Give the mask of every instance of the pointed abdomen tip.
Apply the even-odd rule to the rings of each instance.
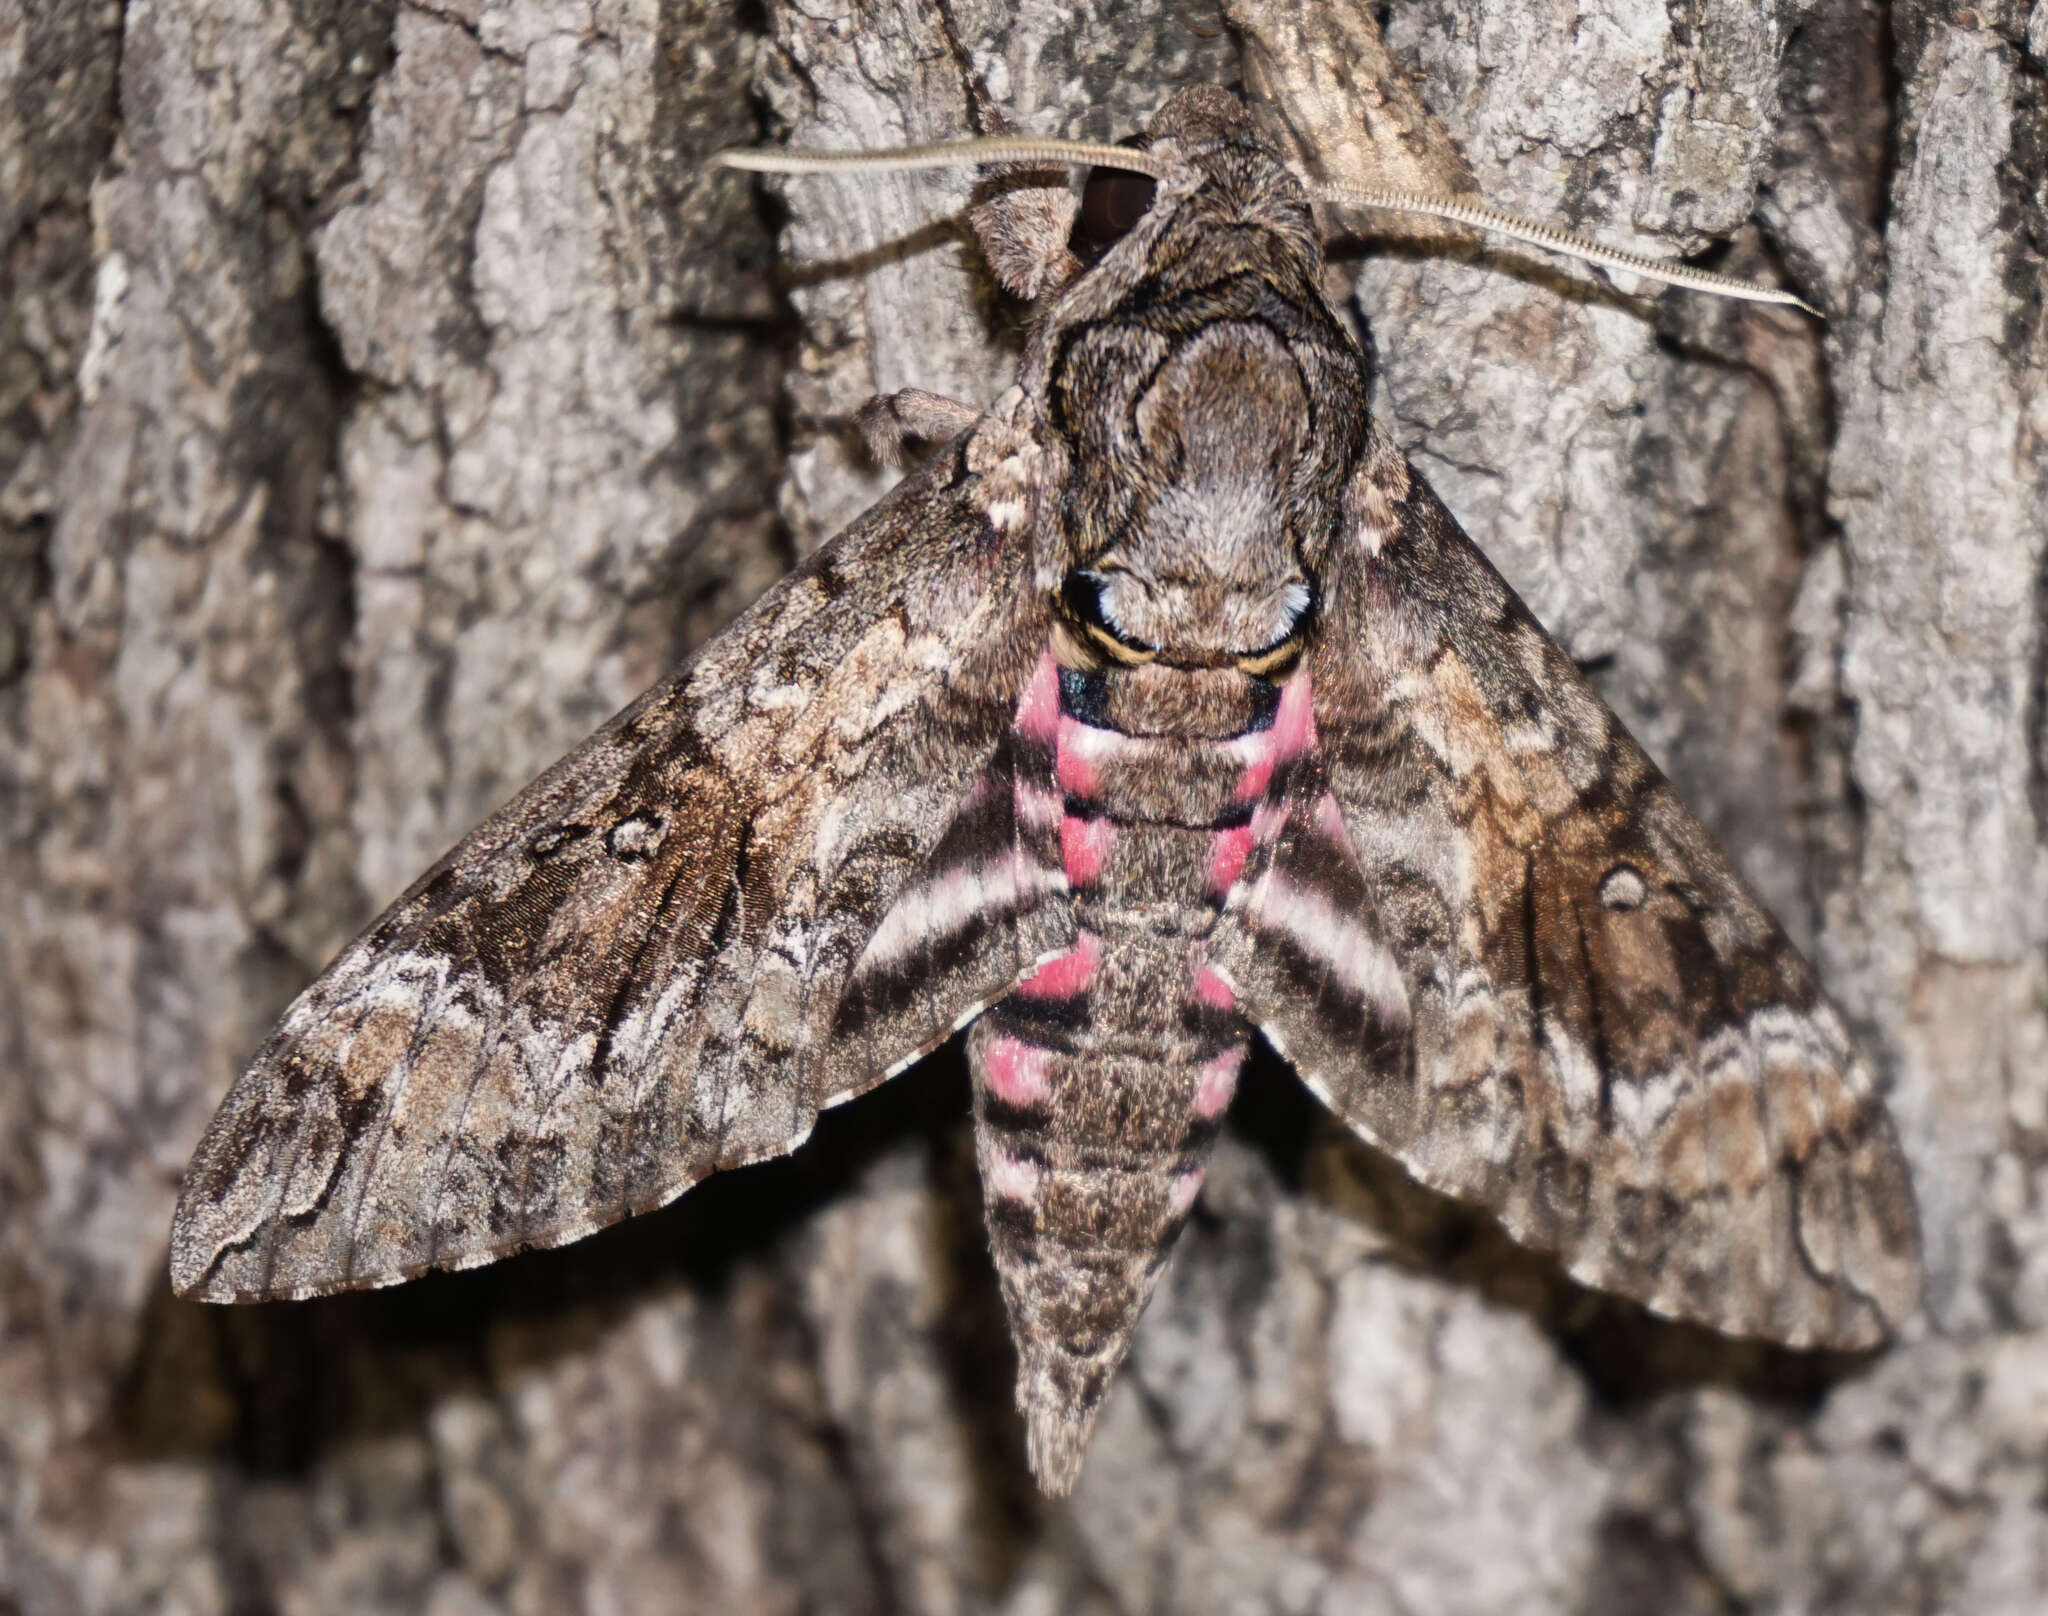
[[[1124,1340],[1107,1355],[1077,1357],[1055,1346],[1042,1349],[1043,1356],[1027,1351],[1027,1361],[1018,1383],[1018,1405],[1027,1422],[1029,1463],[1032,1471],[1046,1495],[1061,1498],[1070,1493],[1079,1475],[1102,1402],[1128,1341]]]
[[[1041,1489],[1049,1497],[1061,1498],[1070,1494],[1081,1470],[1094,1419],[1093,1410],[1078,1419],[1070,1419],[1060,1410],[1041,1408],[1027,1410],[1029,1463]]]

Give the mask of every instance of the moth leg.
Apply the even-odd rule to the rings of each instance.
[[[922,389],[907,389],[893,393],[876,395],[858,410],[854,419],[872,455],[884,465],[897,466],[904,462],[904,444],[911,440],[944,442],[973,427],[981,419],[981,410]]]

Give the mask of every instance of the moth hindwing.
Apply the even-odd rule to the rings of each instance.
[[[1253,1030],[1261,1031],[1337,1114],[1426,1184],[1481,1204],[1576,1275],[1674,1317],[1803,1346],[1866,1347],[1914,1305],[1919,1255],[1910,1181],[1870,1076],[1808,968],[1659,774],[1369,417],[1364,357],[1319,290],[1321,255],[1306,194],[1224,91],[1184,91],[1151,127],[1152,192],[1110,197],[1092,266],[1067,254],[1064,211],[1033,197],[977,218],[1017,281],[1051,287],[1012,393],[703,651],[461,842],[297,999],[222,1106],[190,1166],[171,1237],[176,1288],[210,1300],[317,1295],[562,1242],[671,1198],[707,1172],[791,1150],[823,1106],[876,1083],[966,1022],[990,1243],[1016,1342],[1033,1467],[1049,1491],[1071,1486],[1097,1409],[1199,1184]],[[878,417],[885,432],[967,417],[921,395]]]

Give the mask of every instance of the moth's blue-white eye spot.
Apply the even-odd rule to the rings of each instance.
[[[1316,592],[1309,582],[1296,579],[1287,583],[1279,593],[1276,604],[1286,626],[1277,636],[1262,646],[1237,654],[1237,665],[1242,672],[1265,678],[1285,676],[1304,648],[1305,632],[1315,619],[1317,604]]]
[[[1066,576],[1060,591],[1061,601],[1069,616],[1105,649],[1122,660],[1145,660],[1157,655],[1158,647],[1128,634],[1108,605],[1105,596],[1108,581],[1102,574],[1084,569],[1077,569]]]

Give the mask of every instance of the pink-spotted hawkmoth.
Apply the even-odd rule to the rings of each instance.
[[[1191,1204],[1255,1030],[1340,1117],[1428,1186],[1480,1204],[1579,1278],[1677,1318],[1809,1348],[1873,1345],[1915,1304],[1920,1266],[1914,1197],[1887,1113],[1813,974],[1660,775],[1368,414],[1366,359],[1320,291],[1322,256],[1308,194],[1225,91],[1183,91],[1157,116],[1143,149],[1148,172],[1089,186],[1101,254],[1088,264],[999,198],[977,220],[999,275],[1046,300],[1012,390],[987,412],[903,394],[872,414],[879,435],[951,437],[945,448],[703,650],[484,823],[394,904],[293,1004],[220,1109],[189,1167],[171,1238],[175,1289],[211,1301],[315,1296],[559,1244],[669,1200],[709,1173],[791,1151],[818,1117],[966,1029],[988,1233],[1015,1341],[1033,1468],[1049,1491],[1070,1487],[1099,1404]]]

